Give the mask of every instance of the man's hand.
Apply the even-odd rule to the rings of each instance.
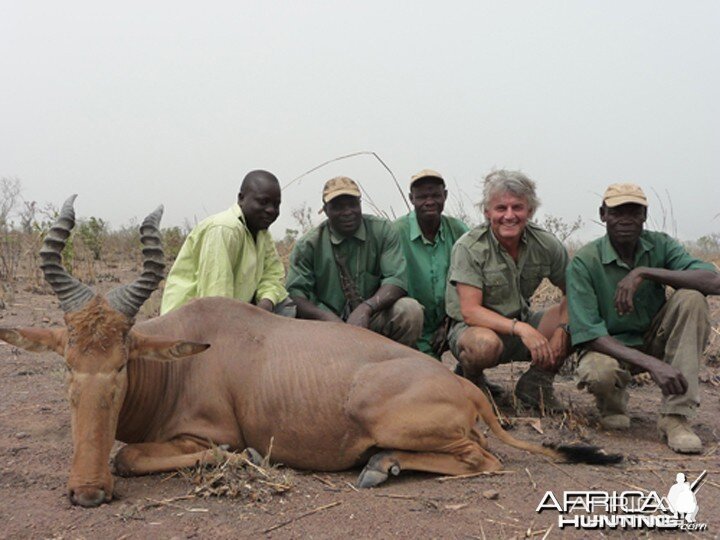
[[[661,388],[663,395],[679,395],[683,394],[687,391],[688,387],[687,381],[682,373],[668,364],[659,361],[648,370],[656,384]]]
[[[516,322],[514,329],[514,334],[518,336],[531,353],[532,363],[544,370],[550,370],[554,364],[554,358],[550,343],[540,332],[527,323],[523,322]]]
[[[547,371],[556,371],[561,367],[562,363],[567,356],[570,349],[570,343],[569,336],[563,328],[558,327],[554,332],[549,342],[550,347],[553,358],[552,364]]]
[[[273,312],[274,304],[269,299],[263,298],[265,299],[262,299],[257,303],[257,307],[269,312]]]
[[[639,268],[635,268],[628,273],[623,279],[618,282],[615,295],[615,308],[619,315],[623,315],[632,312],[634,309],[633,299],[635,294],[643,279],[640,275]]]
[[[351,312],[346,322],[351,325],[367,328],[369,327],[370,319],[372,315],[372,308],[366,303],[362,303],[356,308]]]

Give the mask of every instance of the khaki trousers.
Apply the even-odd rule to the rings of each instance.
[[[398,300],[389,308],[374,314],[370,320],[369,329],[373,331],[381,334],[395,341],[410,347],[416,348],[416,344],[422,332],[423,324],[423,307],[415,300],[408,297],[403,297]]]
[[[698,377],[701,356],[707,342],[710,328],[708,304],[704,296],[695,290],[680,289],[671,296],[655,317],[645,336],[642,351],[671,365],[683,374],[689,384],[687,392],[681,395],[663,396],[660,413],[681,415],[687,417],[693,416],[700,401]],[[587,388],[595,397],[601,415],[625,414],[628,400],[627,386],[632,377],[628,365],[602,353],[591,351],[583,351],[576,372],[578,388]]]

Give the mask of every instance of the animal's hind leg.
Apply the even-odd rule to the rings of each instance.
[[[498,459],[474,441],[467,440],[444,452],[414,452],[394,450],[382,451],[372,457],[358,478],[358,485],[362,488],[372,487],[383,482],[388,478],[389,474],[398,475],[401,470],[415,470],[450,475],[458,475],[479,472],[500,470],[502,466]]]
[[[200,463],[212,464],[229,459],[247,459],[254,462],[258,453],[251,449],[246,449],[241,455],[228,453],[220,449],[210,449],[207,444],[188,439],[179,439],[161,443],[144,443],[130,444],[122,448],[117,454],[114,461],[115,471],[120,476],[132,476],[175,471],[182,468],[192,467]]]

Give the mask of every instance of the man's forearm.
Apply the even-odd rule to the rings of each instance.
[[[386,309],[390,307],[398,300],[407,295],[407,292],[402,288],[395,285],[381,285],[372,296],[365,300],[372,308],[373,313],[375,313]]]
[[[660,268],[639,267],[635,269],[640,277],[666,285],[678,289],[682,288],[695,290],[707,295],[720,295],[720,274],[707,270],[685,270],[679,271]]]
[[[499,334],[508,335],[513,335],[517,321],[506,317],[494,311],[479,305],[477,305],[462,310],[463,319],[466,325],[487,328]]]
[[[584,344],[582,346],[593,351],[602,353],[637,367],[643,370],[650,371],[655,364],[661,361],[636,349],[627,346],[611,336],[602,336]]]

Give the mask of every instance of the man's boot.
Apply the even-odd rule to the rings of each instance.
[[[678,453],[700,453],[702,450],[702,443],[699,437],[694,433],[689,424],[689,421],[684,416],[668,414],[669,415],[661,415],[657,425],[659,433],[663,439],[666,439],[669,447],[674,451]]]
[[[490,381],[485,376],[483,371],[479,377],[473,378],[465,377],[461,364],[458,362],[455,368],[454,373],[459,376],[467,378],[487,394],[488,394],[497,402],[504,400],[506,397],[506,392],[503,387]]]
[[[628,391],[624,388],[613,387],[603,393],[599,392],[593,393],[601,416],[599,422],[602,427],[609,430],[627,430],[630,426],[630,419],[626,412],[627,404],[629,397]]]
[[[516,384],[514,393],[517,399],[527,406],[544,411],[551,414],[565,411],[566,407],[554,397],[553,386],[554,374],[540,369],[532,364],[529,369],[519,378]]]

